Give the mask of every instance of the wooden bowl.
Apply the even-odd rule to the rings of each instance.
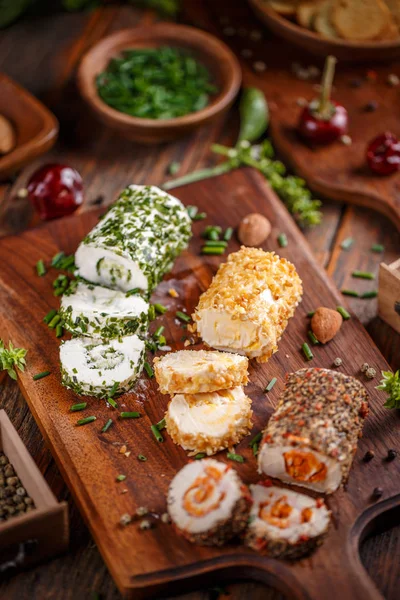
[[[400,57],[400,40],[368,42],[354,42],[342,39],[336,39],[324,38],[319,34],[302,27],[279,14],[263,0],[248,0],[256,14],[275,34],[296,45],[316,55],[325,56],[332,54],[342,61],[352,62],[365,61],[391,61],[396,58]]]
[[[6,180],[25,165],[50,149],[56,141],[58,132],[58,122],[54,115],[36,98],[14,81],[4,74],[0,72],[0,114],[10,121],[15,130],[17,139],[15,148],[7,154],[0,156],[0,180]]]
[[[162,23],[154,25],[123,30],[103,39],[87,52],[81,63],[78,72],[78,85],[83,97],[101,121],[129,139],[150,144],[173,140],[198,128],[209,123],[217,117],[227,111],[237,94],[241,83],[241,71],[238,61],[226,45],[211,35],[192,27],[166,23]],[[170,119],[150,119],[134,117],[115,110],[102,101],[97,92],[95,77],[106,68],[110,60],[125,49],[162,46],[161,45],[178,47],[188,51],[207,67],[219,91],[211,100],[210,104],[201,110],[181,117]]]

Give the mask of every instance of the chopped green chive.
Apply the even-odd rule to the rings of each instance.
[[[232,238],[233,232],[233,228],[229,227],[225,230],[225,231],[223,235],[223,240],[228,242]]]
[[[154,436],[158,442],[163,442],[164,440],[162,435],[158,429],[156,425],[152,425],[151,428],[151,430]]]
[[[61,324],[58,324],[56,327],[56,337],[58,338],[62,337],[64,332],[63,328]]]
[[[200,212],[202,213],[197,213],[193,218],[192,220],[195,221],[204,220],[207,216],[208,215],[204,212]]]
[[[204,255],[214,255],[216,256],[224,254],[225,250],[225,247],[217,246],[219,247],[211,247],[203,246],[200,252]]]
[[[33,376],[33,380],[35,380],[36,381],[48,376],[49,375],[52,373],[49,371],[45,371],[40,373],[39,373]]]
[[[181,165],[180,162],[174,161],[173,161],[169,164],[168,169],[168,174],[173,175],[177,174],[180,169]],[[197,207],[189,207],[187,208],[196,208],[196,213],[197,211]],[[190,216],[189,210],[188,210],[189,216]]]
[[[313,354],[309,346],[305,341],[302,346],[302,350],[304,355],[306,359],[307,360],[309,361],[313,359]]]
[[[363,299],[367,299],[374,298],[378,296],[378,291],[376,290],[373,290],[369,291],[362,293],[360,297]]]
[[[123,419],[140,418],[141,416],[142,415],[138,412],[121,412],[119,416]]]
[[[228,242],[219,240],[217,241],[210,240],[206,240],[202,249],[210,247],[211,248],[226,248],[228,244]]]
[[[38,276],[44,276],[46,273],[46,269],[44,263],[42,259],[40,259],[36,264],[36,269]]]
[[[215,241],[219,240],[219,234],[217,230],[215,229],[213,229],[209,231],[208,236],[207,236],[209,240],[213,240]]]
[[[254,443],[256,444],[253,444],[252,449],[254,457],[255,456],[257,456],[259,448],[259,444],[258,443]]]
[[[311,311],[307,313],[307,317],[312,318],[314,316],[315,312],[316,311]]]
[[[166,427],[166,422],[164,417],[163,419],[156,424],[157,429],[160,431]]]
[[[249,443],[250,448],[251,447],[255,444],[257,444],[261,441],[262,437],[262,432],[260,432],[256,434]]]
[[[84,410],[87,406],[87,403],[85,402],[81,403],[78,403],[71,406],[70,409],[71,412],[75,412]]]
[[[319,343],[319,342],[314,333],[310,330],[309,332],[308,330],[308,336],[310,340],[313,345],[318,345]]]
[[[188,205],[186,209],[188,214],[190,218],[191,219],[193,220],[197,214],[198,210],[198,207],[196,206]]]
[[[341,306],[338,306],[336,309],[341,315],[344,320],[347,320],[351,318],[351,316],[345,308]]]
[[[357,291],[346,289],[342,289],[341,292],[344,295],[358,298],[359,297],[359,293]]]
[[[161,325],[161,326],[158,327],[154,333],[154,337],[160,337],[163,332],[165,328],[165,327]]]
[[[133,295],[139,294],[141,292],[140,288],[136,288],[138,287],[132,289],[127,292],[126,292],[125,296],[128,297],[132,296]]]
[[[273,388],[277,381],[277,379],[275,376],[268,384],[265,389],[264,392],[266,393],[270,392]]]
[[[352,247],[354,243],[354,239],[350,237],[344,239],[341,244],[341,248],[344,250],[348,250]]]
[[[126,475],[122,474],[121,474],[117,476],[116,479],[117,482],[121,482],[125,480],[126,479]]]
[[[375,274],[371,272],[362,271],[358,270],[355,270],[352,274],[353,277],[355,278],[359,278],[371,280],[375,279]]]
[[[159,303],[156,303],[153,305],[156,312],[157,313],[162,315],[168,311],[168,308],[163,305]]]
[[[153,304],[150,304],[148,312],[149,320],[152,321],[156,318],[156,312],[155,308]]]
[[[145,455],[141,454],[139,454],[137,458],[139,458],[137,459],[143,462],[147,461],[147,457]]]
[[[194,461],[195,460],[199,460],[205,457],[206,457],[206,453],[202,453],[200,452],[193,456]]]
[[[144,364],[144,369],[149,378],[151,378],[154,376],[154,372],[150,364],[146,361]]]
[[[181,311],[177,311],[175,315],[178,319],[186,323],[188,323],[191,321],[191,317]]]
[[[59,264],[65,256],[64,252],[60,251],[62,252],[57,253],[52,259],[51,264],[52,267],[58,267]]]
[[[370,249],[372,252],[381,253],[385,251],[385,246],[384,246],[381,244],[373,244]]]
[[[228,452],[226,456],[229,459],[236,462],[243,463],[244,461],[244,457],[235,453]]]
[[[281,248],[286,247],[287,247],[288,243],[288,241],[287,237],[285,233],[280,233],[277,239],[278,243]]]
[[[55,315],[57,315],[57,311],[55,309],[51,309],[43,319],[43,322],[47,324],[49,324]]]
[[[114,396],[117,391],[119,386],[119,382],[115,381],[113,385],[111,389],[110,388],[109,397],[112,398]]]
[[[74,255],[70,255],[62,258],[57,265],[57,268],[64,270],[73,270],[74,267],[75,269],[74,259]]]
[[[109,418],[101,430],[102,433],[106,433],[111,426],[112,426],[113,422],[113,420]]]
[[[61,316],[57,314],[51,319],[52,320],[48,323],[48,327],[52,329],[54,329],[58,324],[61,320]]]
[[[119,408],[117,403],[112,397],[108,397],[107,400],[107,402],[115,409]]]
[[[84,418],[77,421],[76,425],[78,426],[82,426],[90,423],[95,421],[96,420],[96,416],[91,416]]]

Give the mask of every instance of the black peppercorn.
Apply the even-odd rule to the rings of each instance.
[[[363,458],[364,462],[368,462],[372,460],[374,458],[375,454],[373,450],[368,450],[365,454]]]
[[[381,487],[375,487],[373,491],[373,497],[377,499],[380,498],[383,494],[383,488]]]
[[[376,111],[378,107],[378,103],[375,101],[369,101],[364,107],[364,111],[368,112],[372,112]]]
[[[397,456],[398,453],[397,452],[395,449],[389,449],[388,452],[387,456],[387,460],[390,461],[394,460]]]

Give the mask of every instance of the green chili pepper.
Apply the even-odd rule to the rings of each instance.
[[[245,88],[242,93],[239,108],[241,125],[239,134],[238,141],[244,141],[253,142],[259,138],[264,133],[268,126],[269,118],[269,111],[267,102],[264,94],[259,88]]]

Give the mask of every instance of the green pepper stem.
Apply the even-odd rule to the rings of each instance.
[[[173,179],[166,182],[161,186],[163,190],[168,190],[205,179],[213,177],[228,172],[234,168],[229,161],[223,163],[214,167],[202,169],[187,174],[179,178]]]
[[[335,72],[335,68],[337,60],[333,55],[329,55],[325,62],[323,74],[322,79],[322,87],[321,91],[319,107],[318,111],[322,116],[328,107],[330,102],[333,82]]]

